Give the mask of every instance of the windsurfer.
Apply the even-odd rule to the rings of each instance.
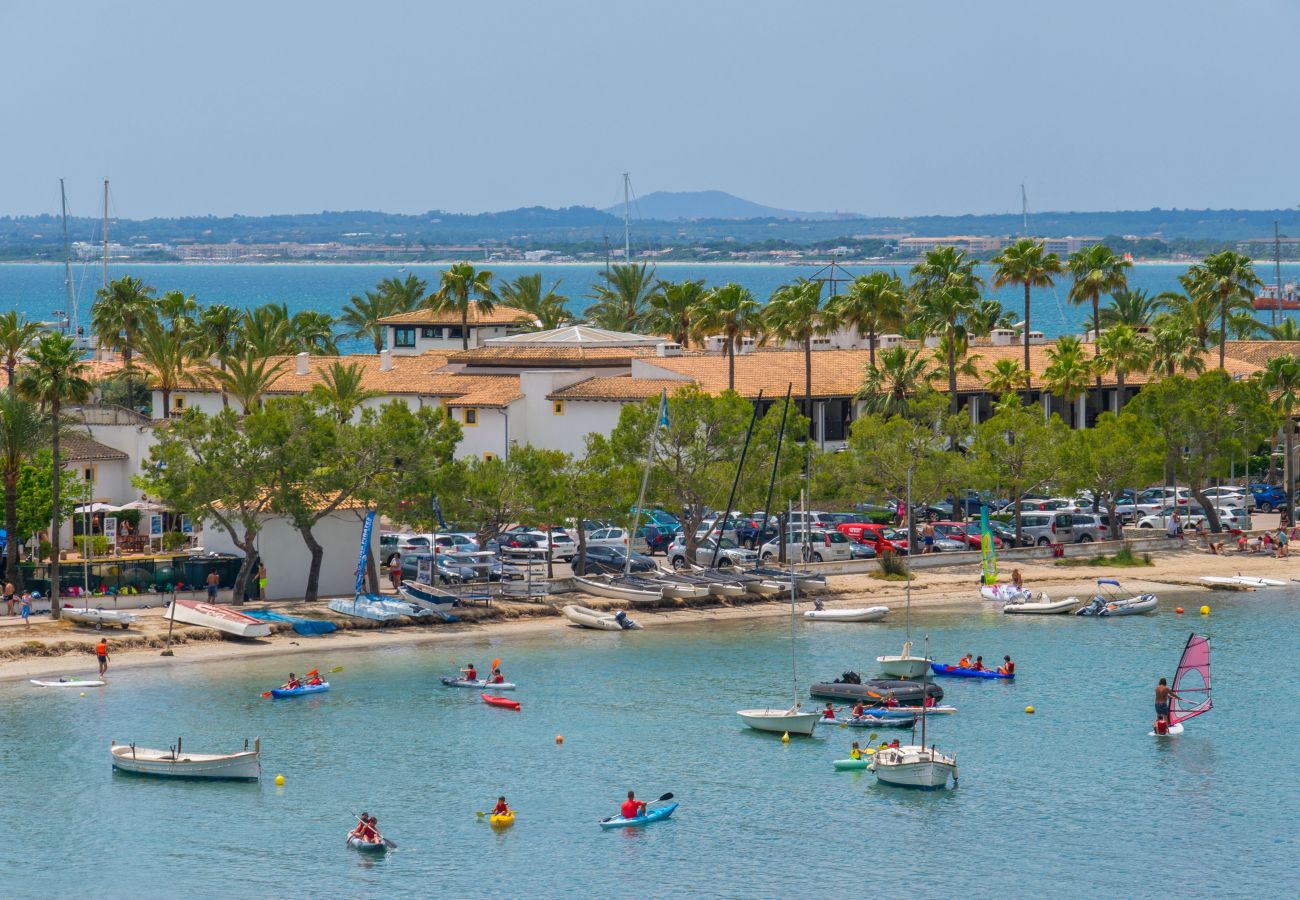
[[[1157,719],[1155,731],[1160,734],[1167,732],[1170,707],[1170,698],[1175,696],[1173,692],[1168,686],[1166,678],[1160,678],[1155,690],[1155,706]]]

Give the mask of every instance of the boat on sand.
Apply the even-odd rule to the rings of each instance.
[[[616,631],[640,629],[642,626],[630,618],[621,610],[612,613],[599,611],[584,607],[573,605],[567,605],[562,608],[562,612],[569,621],[578,626],[597,630]]]
[[[98,630],[105,626],[118,626],[125,630],[135,621],[135,615],[127,611],[68,607],[61,610],[61,616],[69,620],[81,624],[93,625]]]
[[[246,615],[230,608],[201,601],[182,599],[173,599],[171,614],[176,622],[212,628],[232,636],[244,638],[258,638],[271,636],[271,628],[268,623]]]

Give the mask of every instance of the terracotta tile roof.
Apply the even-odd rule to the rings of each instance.
[[[1264,367],[1270,359],[1283,355],[1291,355],[1300,356],[1300,342],[1259,340],[1257,341],[1228,341],[1226,347],[1226,356],[1260,368]],[[1214,359],[1217,364],[1217,348],[1214,352]]]
[[[670,395],[691,381],[679,379],[634,378],[630,376],[597,376],[573,384],[549,394],[547,399],[558,400],[600,400],[637,401],[659,396],[665,389]]]
[[[74,431],[65,435],[60,442],[61,447],[60,452],[61,457],[64,461],[71,462],[117,460],[125,460],[129,458],[126,453],[98,442],[86,435]]]
[[[431,326],[442,325],[459,325],[463,322],[459,313],[452,310],[437,311],[430,309],[419,309],[410,312],[397,314],[379,319],[380,323],[386,325],[399,325],[403,324]],[[482,313],[477,301],[471,301],[468,318],[468,325],[514,325],[522,318],[530,318],[526,312],[517,308],[498,304],[488,313]]]
[[[478,407],[501,408],[523,397],[518,376],[471,376],[459,375],[452,376],[461,387],[466,389],[464,393],[444,402],[447,407]]]
[[[346,356],[308,356],[307,361],[308,373],[304,375],[297,373],[297,356],[268,356],[268,368],[281,364],[281,369],[272,384],[269,394],[288,394],[305,393],[321,382],[334,363],[341,363],[345,366],[359,364],[362,368],[362,388],[389,394],[431,394],[430,386],[438,384],[448,375],[440,370],[447,364],[446,356],[437,352],[410,356],[392,355],[392,368],[386,371],[380,371],[380,356],[375,354],[350,354]],[[216,392],[219,388],[210,380],[203,380],[197,371],[185,382],[182,390]]]
[[[551,366],[567,364],[590,366],[609,366],[628,365],[633,358],[644,358],[656,356],[657,352],[656,346],[607,347],[485,346],[468,350],[454,351],[448,354],[448,362],[469,365],[509,366]]]

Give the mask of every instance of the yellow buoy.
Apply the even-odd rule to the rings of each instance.
[[[564,739],[562,735],[557,735],[554,742],[558,745],[562,745],[564,743]]]
[[[781,740],[783,744],[788,744],[790,741],[790,737],[788,732],[784,732]]]
[[[1203,616],[1208,616],[1210,613],[1210,607],[1207,605],[1203,605],[1200,609],[1200,614]]]
[[[86,696],[85,692],[81,692],[79,696],[84,698]]]
[[[1028,714],[1035,714],[1035,708],[1031,705],[1025,708],[1025,712]]]
[[[276,786],[283,786],[285,783],[285,777],[281,774],[277,774],[274,779]]]

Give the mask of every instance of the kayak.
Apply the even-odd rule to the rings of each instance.
[[[521,705],[519,701],[512,700],[508,698],[493,696],[482,692],[481,696],[484,702],[492,706],[519,711],[521,710]]]
[[[492,827],[501,828],[511,827],[515,821],[516,814],[513,810],[505,814],[493,814],[489,816],[489,822]]]
[[[292,689],[282,687],[271,689],[272,698],[286,698],[299,696],[309,694],[322,693],[328,691],[330,687],[329,682],[322,682],[321,684],[313,685],[304,684]]]
[[[450,676],[441,678],[442,684],[446,686],[464,688],[504,690],[516,690],[516,683],[503,682],[494,684],[482,679],[476,680],[468,680]]]
[[[938,675],[957,677],[994,679],[1014,679],[1014,673],[1006,674],[986,669],[980,670],[965,668],[960,668],[956,666],[933,663],[931,667],[934,673]]]
[[[384,852],[387,848],[382,840],[373,842],[365,841],[358,837],[350,835],[347,839],[347,846],[359,851],[366,852]]]
[[[84,679],[74,676],[65,676],[55,680],[31,679],[31,683],[38,686],[47,687],[93,687],[106,685],[106,681],[98,679]]]
[[[865,755],[859,759],[855,759],[849,758],[845,759],[833,760],[833,766],[837,771],[856,770],[862,770],[867,768],[870,764],[870,759]]]
[[[600,820],[599,824],[604,829],[610,829],[624,827],[641,827],[651,823],[669,818],[679,805],[675,802],[668,805],[648,810],[641,816],[630,818],[625,818],[621,816],[614,816]]]
[[[821,723],[829,725],[845,725],[851,727],[910,727],[915,724],[916,718],[913,714],[898,716],[881,716],[867,715],[859,717],[844,719],[820,719]]]

